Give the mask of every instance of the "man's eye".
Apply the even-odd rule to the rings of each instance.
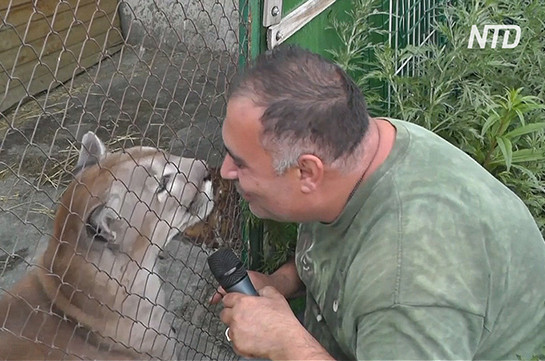
[[[157,191],[157,193],[160,193],[166,191],[171,178],[171,176],[170,175],[166,175],[161,178]]]
[[[241,168],[245,168],[245,164],[239,160],[237,160],[233,159],[233,163],[235,166],[236,167],[240,169]]]

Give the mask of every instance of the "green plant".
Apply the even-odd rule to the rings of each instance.
[[[376,47],[382,47],[388,36],[388,31],[382,27],[388,17],[388,13],[380,9],[379,0],[353,0],[353,8],[346,13],[348,21],[342,21],[336,18],[331,18],[331,26],[338,35],[342,46],[337,49],[327,51],[336,62],[340,66],[354,79],[359,87],[363,89],[374,89],[366,95],[369,108],[373,110],[380,109],[381,99],[379,95],[384,89],[384,84],[375,78],[373,71],[377,69],[378,64],[375,57]]]
[[[485,110],[485,122],[482,127],[479,139],[479,145],[472,148],[471,155],[482,165],[491,172],[501,166],[505,166],[505,170],[509,172],[513,164],[521,164],[545,160],[545,148],[528,146],[526,142],[519,141],[522,136],[545,130],[545,122],[526,124],[525,115],[533,110],[545,108],[536,97],[521,94],[522,88],[514,90],[507,90],[505,96],[495,96],[496,100],[491,107]],[[518,149],[514,149],[514,145],[518,145]]]
[[[376,13],[370,10],[378,4],[375,0],[357,0],[347,22],[332,22],[344,43],[341,50],[332,53],[342,67],[349,71],[356,69],[363,74],[358,80],[368,99],[378,102],[380,109],[371,109],[373,115],[387,115],[419,124],[433,131],[465,151],[519,195],[530,209],[542,231],[545,235],[545,112],[542,100],[545,96],[545,83],[542,78],[545,71],[545,7],[540,0],[524,0],[523,5],[506,0],[479,0],[446,2],[437,2],[434,9],[435,23],[429,28],[432,41],[396,48],[387,44],[370,48],[365,43],[371,35],[362,33],[356,42],[351,35],[361,28],[373,33]],[[515,49],[468,49],[469,30],[473,24],[480,26],[487,24],[518,24],[522,30],[521,42]],[[365,85],[382,82],[389,91]],[[358,46],[362,47],[367,59],[362,59]],[[368,58],[373,60],[369,67]]]
[[[245,221],[243,228],[247,230],[249,238],[252,238],[249,251],[251,260],[250,265],[252,269],[266,273],[270,273],[274,271],[280,266],[288,261],[288,259],[294,256],[297,236],[297,225],[293,223],[282,223],[265,219],[260,219],[252,214],[247,203],[243,201],[242,208],[242,217]]]

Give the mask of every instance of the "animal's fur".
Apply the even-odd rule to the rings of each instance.
[[[189,228],[184,231],[185,239],[195,244],[204,246],[212,249],[223,247],[237,249],[240,245],[241,236],[236,221],[240,216],[240,197],[235,187],[234,182],[221,178],[219,169],[210,169],[210,173],[212,180],[214,191],[214,208],[204,222],[200,222]]]
[[[75,178],[62,196],[55,219],[53,235],[41,260],[0,302],[0,359],[116,359],[175,358],[175,331],[171,329],[172,315],[165,308],[165,297],[161,289],[162,281],[154,270],[159,253],[176,234],[206,217],[212,209],[212,187],[205,165],[200,161],[172,156],[154,148],[136,147],[117,153],[109,154],[100,140],[91,132],[84,136]]]

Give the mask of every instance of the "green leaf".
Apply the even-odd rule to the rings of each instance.
[[[507,171],[509,171],[511,166],[513,152],[512,151],[512,145],[509,139],[505,137],[496,137],[497,144],[501,151],[503,155]]]
[[[515,129],[505,134],[504,133],[504,137],[511,139],[520,136],[527,134],[528,134],[542,130],[545,130],[545,122],[540,122],[542,123],[534,123],[523,126]]]
[[[490,127],[491,127],[499,121],[500,121],[500,117],[498,115],[495,111],[496,110],[491,109],[492,114],[489,116],[482,128],[481,133],[481,137],[482,137],[486,134]]]
[[[511,156],[511,163],[514,164],[529,162],[536,162],[545,161],[545,150],[541,149],[537,150],[533,149],[524,149],[518,150],[513,152]],[[505,160],[501,157],[497,157],[499,158],[490,162],[490,166],[496,166],[500,165],[505,164]]]

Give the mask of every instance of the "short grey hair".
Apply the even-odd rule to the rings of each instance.
[[[346,172],[350,170],[361,155],[361,144],[369,126],[369,117],[364,97],[354,81],[337,65],[319,55],[293,45],[282,45],[257,57],[255,63],[245,73],[240,81],[232,90],[231,97],[248,97],[258,106],[265,108],[261,121],[263,128],[261,143],[273,156],[273,167],[278,174],[284,173],[288,168],[297,165],[300,156],[304,154],[312,154],[320,158],[326,164]]]
[[[275,137],[274,134],[269,133],[261,138],[261,142],[264,148],[271,153],[274,171],[279,175],[284,174],[288,169],[297,165],[301,156],[305,154],[311,154],[317,156],[326,164],[333,168],[338,170],[342,173],[348,173],[354,168],[356,163],[360,160],[364,150],[363,146],[359,145],[352,153],[334,159],[331,151],[321,148],[315,143],[307,139],[298,139],[293,136],[283,135],[280,137]]]

